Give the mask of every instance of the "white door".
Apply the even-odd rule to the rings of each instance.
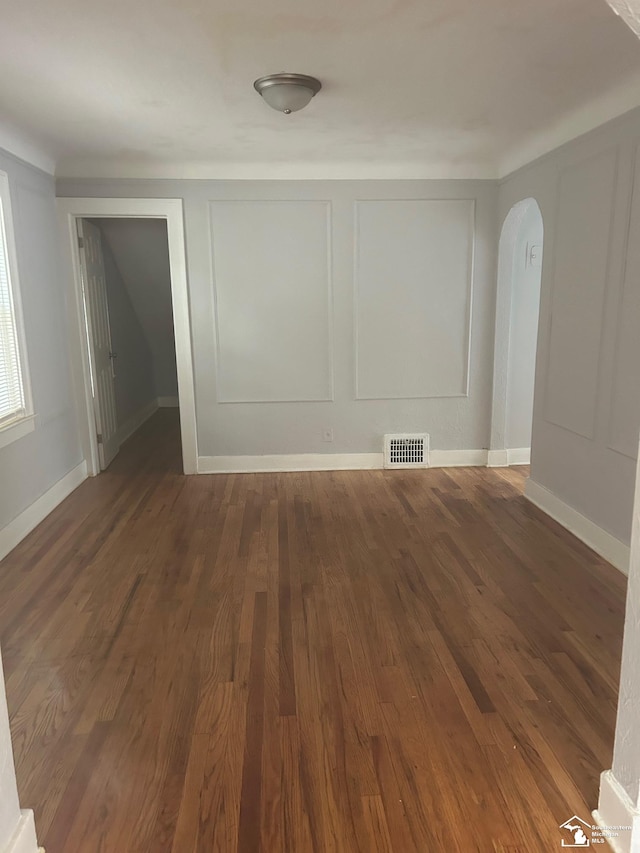
[[[115,376],[114,365],[115,354],[112,350],[106,284],[100,232],[98,228],[85,220],[77,219],[85,316],[89,342],[91,377],[100,464],[102,470],[106,469],[119,450],[117,438],[117,419],[114,380]]]

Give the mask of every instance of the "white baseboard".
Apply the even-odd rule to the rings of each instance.
[[[198,473],[204,474],[217,473],[248,473],[347,470],[383,469],[383,453],[354,453],[316,454],[297,454],[238,456],[203,456],[198,458]],[[487,465],[487,450],[431,450],[429,454],[430,463],[429,467],[450,467],[483,466]]]
[[[489,450],[487,453],[487,467],[506,467],[509,465],[508,456],[508,452],[505,448],[500,450]]]
[[[179,400],[177,396],[162,396],[157,398],[157,404],[158,408],[175,408],[179,407]]]
[[[531,448],[509,448],[511,449],[492,450],[488,450],[487,467],[507,467],[513,465],[526,465],[530,464]]]
[[[206,474],[213,473],[250,473],[349,470],[378,469],[383,467],[383,453],[358,453],[356,454],[300,454],[237,456],[212,456],[198,457],[198,473]]]
[[[531,460],[531,447],[525,448],[511,448],[507,450],[508,461],[508,465],[529,465]]]
[[[1,853],[38,853],[39,850],[36,838],[34,816],[32,810],[23,810],[17,827],[7,846]]]
[[[640,812],[634,807],[632,802],[624,790],[616,780],[611,770],[601,773],[598,809],[593,812],[595,823],[603,830],[607,831],[606,836],[610,846],[617,853],[640,853]],[[622,830],[621,827],[630,827]]]
[[[87,478],[87,463],[83,461],[57,482],[46,492],[12,521],[0,530],[0,559],[2,559],[29,533]]]
[[[157,410],[159,406],[157,400],[153,399],[140,409],[119,428],[117,434],[118,444],[121,445],[139,429],[145,421],[149,419]]]
[[[488,458],[488,451],[481,449],[457,450],[442,450],[432,449],[429,453],[429,457],[430,467],[469,467],[486,466]]]
[[[629,570],[630,548],[615,537],[603,529],[552,493],[547,489],[530,479],[526,483],[525,496],[528,500],[546,513],[626,575]]]

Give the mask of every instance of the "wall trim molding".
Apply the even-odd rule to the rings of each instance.
[[[333,200],[318,198],[297,199],[284,197],[258,199],[209,199],[207,205],[209,253],[209,272],[213,290],[213,299],[216,359],[214,366],[215,378],[216,400],[217,404],[265,404],[335,402],[335,338],[333,318],[334,313],[333,232]],[[256,396],[231,397],[223,394],[220,369],[223,362],[221,345],[220,300],[220,282],[217,275],[216,248],[217,241],[215,233],[214,210],[216,205],[236,205],[245,204],[264,206],[270,204],[322,205],[324,209],[325,219],[324,223],[326,243],[325,249],[326,281],[323,287],[323,295],[327,311],[325,332],[327,336],[325,357],[327,372],[328,386],[322,395],[317,394],[307,397],[278,394],[275,399]]]
[[[42,495],[4,527],[0,531],[0,559],[2,559],[12,550],[66,498],[87,478],[87,462],[83,461],[59,480]]]
[[[623,264],[617,296],[618,302],[616,307],[615,340],[613,360],[613,380],[609,389],[608,404],[607,435],[607,448],[619,453],[636,462],[637,444],[634,437],[631,448],[627,449],[616,445],[613,433],[617,394],[618,390],[628,393],[628,387],[619,389],[618,385],[620,357],[624,330],[622,324],[624,314],[625,298],[629,290],[629,260],[628,256],[630,237],[634,224],[634,215],[640,181],[640,143],[635,148],[631,170],[630,192],[627,201],[626,211],[627,227],[625,231],[622,252]]]
[[[42,850],[37,845],[34,815],[32,810],[21,810],[21,815],[13,835],[9,841],[8,845],[1,853],[37,853]]]
[[[487,466],[488,458],[488,451],[485,449],[465,449],[447,450],[431,449],[429,453],[429,467],[470,467]]]
[[[625,574],[629,573],[630,548],[611,534],[599,526],[544,487],[529,478],[526,484],[524,496],[532,503],[572,533],[615,567]]]
[[[352,268],[351,298],[352,314],[352,344],[351,342],[353,380],[355,392],[354,399],[358,401],[366,400],[437,399],[457,399],[469,397],[471,376],[471,346],[473,319],[473,306],[475,294],[477,223],[477,197],[447,198],[422,196],[407,198],[357,198],[353,199],[351,216],[353,229],[352,240],[353,263]],[[374,203],[387,203],[394,204],[400,202],[414,204],[418,202],[441,203],[456,202],[468,204],[468,239],[465,320],[465,352],[463,388],[449,393],[426,393],[393,395],[364,393],[361,391],[360,366],[360,329],[359,308],[361,299],[360,272],[361,221],[360,210],[363,205]]]
[[[531,448],[509,448],[497,450],[488,450],[487,467],[507,467],[513,465],[526,465],[530,464]]]
[[[157,408],[175,408],[179,407],[179,400],[177,395],[175,396],[159,396],[156,401],[157,403]]]
[[[303,472],[341,470],[370,470],[383,468],[383,453],[339,453],[333,454],[310,453],[304,454],[261,455],[243,456],[238,455],[226,456],[199,456],[197,469],[199,474],[226,473]],[[467,467],[487,466],[487,450],[431,450],[429,454],[429,467]]]
[[[593,442],[595,436],[600,379],[596,374],[593,392],[593,411],[590,418],[584,417],[584,424],[589,420],[588,429],[583,430],[561,422],[562,418],[551,411],[550,392],[550,378],[554,371],[552,364],[554,333],[558,334],[558,314],[556,306],[559,290],[555,283],[558,272],[558,257],[557,246],[554,246],[548,272],[550,284],[546,349],[546,359],[543,378],[543,393],[540,408],[543,419],[548,423]],[[604,162],[610,160],[612,168],[612,186],[609,204],[607,243],[605,258],[605,277],[600,298],[600,316],[604,312],[606,305],[606,297],[615,220],[617,210],[616,197],[620,167],[620,144],[601,149],[587,156],[582,156],[562,167],[558,173],[554,217],[556,231],[559,226],[561,209],[568,176],[587,166],[591,167],[595,161]],[[601,365],[604,334],[601,325],[599,339],[597,343],[598,359],[597,363]],[[555,315],[556,323],[550,322]]]
[[[142,407],[121,426],[117,429],[117,439],[119,447],[124,443],[159,409],[159,400],[153,399]]]
[[[507,450],[508,465],[529,465],[531,460],[531,447],[525,448],[511,448]]]
[[[504,448],[499,450],[489,450],[487,453],[487,467],[506,467],[509,465],[508,456],[508,451]]]
[[[602,773],[600,777],[600,788],[598,808],[591,813],[596,824],[603,829],[619,826],[631,826],[631,832],[620,831],[617,837],[608,837],[609,846],[617,853],[631,853],[639,848],[640,840],[640,813],[617,780],[611,769]]]
[[[310,453],[308,454],[258,455],[244,456],[202,456],[198,458],[198,474],[222,473],[249,473],[318,471],[379,469],[383,467],[383,453],[356,453],[334,454]]]

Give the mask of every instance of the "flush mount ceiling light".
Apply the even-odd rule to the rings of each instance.
[[[257,91],[271,107],[288,115],[305,107],[322,87],[320,81],[313,77],[307,75],[291,73],[279,73],[262,77],[254,82],[254,87]]]

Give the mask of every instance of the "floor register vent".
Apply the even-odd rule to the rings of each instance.
[[[389,434],[384,436],[384,468],[422,468],[429,467],[429,436],[425,434]]]

